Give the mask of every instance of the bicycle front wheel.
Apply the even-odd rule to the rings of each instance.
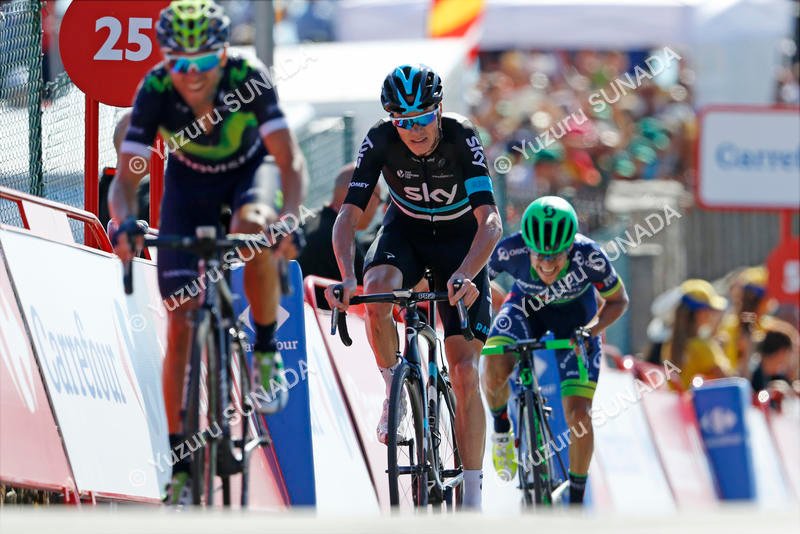
[[[213,505],[214,480],[216,468],[216,451],[220,428],[217,415],[218,406],[216,373],[218,362],[218,353],[215,333],[212,327],[210,314],[204,310],[197,310],[201,315],[195,326],[195,330],[191,356],[192,368],[188,393],[189,399],[187,410],[187,429],[189,448],[193,451],[190,471],[192,500],[195,505]],[[203,397],[204,383],[206,396]]]
[[[535,395],[533,391],[525,390],[522,396],[518,421],[520,428],[520,440],[518,452],[518,470],[520,486],[523,496],[523,501],[526,506],[540,504],[546,500],[545,494],[549,469],[549,459],[543,437],[541,425],[538,419],[538,413]]]
[[[438,400],[438,414],[436,427],[431,429],[436,466],[439,480],[443,488],[443,504],[447,504],[452,510],[461,507],[463,495],[463,469],[455,435],[455,421],[456,399],[453,391],[446,382],[444,378],[440,376],[438,382],[437,390]]]
[[[418,380],[407,362],[403,361],[394,373],[389,402],[388,449],[388,474],[390,503],[392,507],[409,509],[428,505],[428,476],[425,458],[426,454],[424,443],[424,414]]]

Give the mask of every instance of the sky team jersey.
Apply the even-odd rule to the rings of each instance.
[[[493,190],[482,145],[471,123],[460,115],[446,113],[441,118],[442,137],[433,153],[423,157],[415,156],[403,142],[389,118],[383,119],[371,128],[360,147],[355,169],[345,202],[365,210],[381,172],[388,187],[392,202],[384,218],[384,226],[395,220],[441,223],[446,226],[477,226],[472,210],[478,206],[494,204]]]
[[[573,303],[579,304],[586,317],[590,318],[597,312],[597,305],[593,289],[597,289],[601,296],[609,296],[620,288],[621,282],[607,255],[596,242],[581,234],[577,233],[565,267],[558,279],[550,286],[543,283],[536,274],[531,264],[530,251],[524,242],[521,234],[518,232],[501,240],[493,252],[488,264],[489,278],[494,278],[503,272],[510,274],[515,281],[511,292],[527,296],[525,305],[531,309],[527,311],[537,311],[548,305],[562,306]]]
[[[272,81],[263,65],[254,60],[229,53],[215,97],[213,112],[198,118],[174,88],[168,69],[164,63],[157,65],[144,78],[137,91],[130,125],[120,152],[150,158],[151,146],[158,132],[162,135],[169,153],[185,166],[198,172],[211,174],[228,172],[237,168],[258,155],[263,157],[265,150],[261,137],[288,126],[277,100],[277,95]],[[211,126],[211,132],[206,136],[202,126]]]

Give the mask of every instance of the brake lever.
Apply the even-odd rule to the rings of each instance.
[[[349,335],[346,320],[346,312],[341,311],[334,307],[332,310],[331,323],[331,335],[336,335],[337,329],[338,328],[340,338],[343,344],[348,347],[352,345],[352,340]],[[334,286],[332,291],[334,296],[337,300],[341,300],[343,293],[343,287],[340,283]]]
[[[467,308],[461,297],[457,302],[456,309],[457,307],[462,334],[467,341],[470,341],[474,339],[474,335],[472,329],[470,328]],[[461,289],[463,283],[461,280],[455,280],[453,283],[454,293]]]

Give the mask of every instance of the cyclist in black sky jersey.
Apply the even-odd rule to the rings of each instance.
[[[502,233],[502,224],[495,203],[483,147],[472,125],[462,116],[442,113],[442,85],[440,77],[429,67],[422,65],[402,65],[393,70],[384,80],[381,103],[390,116],[381,120],[370,129],[361,145],[349,190],[334,227],[334,248],[343,282],[342,301],[335,298],[330,287],[325,293],[330,305],[345,310],[356,288],[356,278],[353,265],[355,229],[381,173],[389,189],[391,203],[384,217],[383,225],[364,260],[364,284],[366,293],[379,293],[413,286],[422,279],[426,266],[432,269],[436,286],[430,290],[448,290],[451,305],[439,308],[445,332],[445,347],[457,400],[456,437],[464,468],[464,507],[480,508],[481,494],[481,472],[485,435],[485,418],[478,385],[478,358],[490,326],[490,290],[485,266]],[[393,372],[398,364],[398,339],[389,304],[374,304],[367,308],[368,338],[389,394]],[[470,322],[476,338],[468,342],[461,334],[455,304],[462,296],[469,307]],[[387,443],[388,400],[376,431],[381,442]],[[462,288],[454,292],[453,281],[463,280]]]

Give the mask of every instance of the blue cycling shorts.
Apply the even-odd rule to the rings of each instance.
[[[257,203],[275,207],[279,186],[279,172],[272,160],[257,156],[253,161],[227,174],[204,174],[194,171],[183,165],[174,158],[169,162],[165,173],[159,232],[163,235],[194,236],[197,226],[219,226],[222,205],[228,205],[233,213],[246,204]],[[158,280],[162,298],[166,299],[184,289],[183,295],[193,296],[194,286],[198,277],[198,258],[186,251],[159,249],[157,257]]]
[[[488,346],[506,344],[521,340],[539,338],[543,336],[549,331],[558,339],[572,338],[575,328],[585,325],[583,305],[577,300],[563,304],[546,306],[535,312],[529,307],[523,307],[523,294],[511,291],[493,321],[486,344]],[[558,365],[562,397],[569,396],[577,396],[592,399],[596,388],[600,370],[600,363],[602,355],[602,346],[599,336],[592,336],[586,342],[587,362],[583,365],[573,350],[565,349],[554,351]],[[581,379],[581,366],[586,370],[585,379]]]

